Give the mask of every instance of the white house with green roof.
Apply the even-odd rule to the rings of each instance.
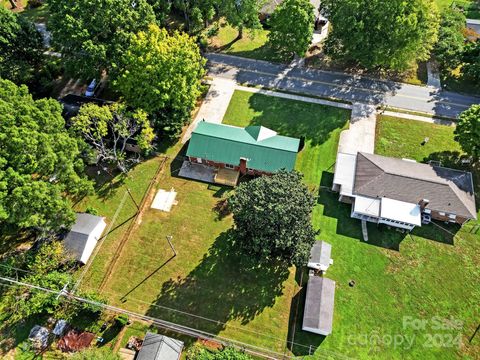
[[[249,126],[244,128],[201,121],[193,132],[186,152],[190,162],[196,164],[202,164],[220,169],[228,169],[245,174],[256,175],[271,174],[283,169],[290,170],[294,169],[300,143],[299,139],[279,135],[274,131],[262,126]]]

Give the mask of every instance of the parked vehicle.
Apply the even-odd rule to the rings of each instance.
[[[97,83],[96,79],[93,79],[87,88],[85,92],[85,96],[89,97],[93,97],[94,94],[96,89]]]

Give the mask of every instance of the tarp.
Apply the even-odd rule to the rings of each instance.
[[[58,348],[63,352],[72,352],[81,350],[89,347],[92,341],[96,336],[92,333],[86,332],[82,332],[72,329],[63,337],[58,341]]]
[[[49,330],[46,328],[39,325],[35,325],[31,330],[29,334],[29,340],[31,340],[36,348],[45,348],[48,346],[48,342]]]

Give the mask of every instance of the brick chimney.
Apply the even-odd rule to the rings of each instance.
[[[424,210],[429,203],[429,200],[427,199],[423,199],[418,202],[420,203],[418,203],[422,211]]]

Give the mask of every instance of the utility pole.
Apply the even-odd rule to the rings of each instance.
[[[174,256],[177,256],[177,253],[171,241],[173,238],[173,236],[171,235],[167,235],[166,238],[174,254]]]
[[[133,197],[129,188],[127,188],[127,191],[131,199],[135,205],[137,209],[138,212],[140,210],[139,206]]]

